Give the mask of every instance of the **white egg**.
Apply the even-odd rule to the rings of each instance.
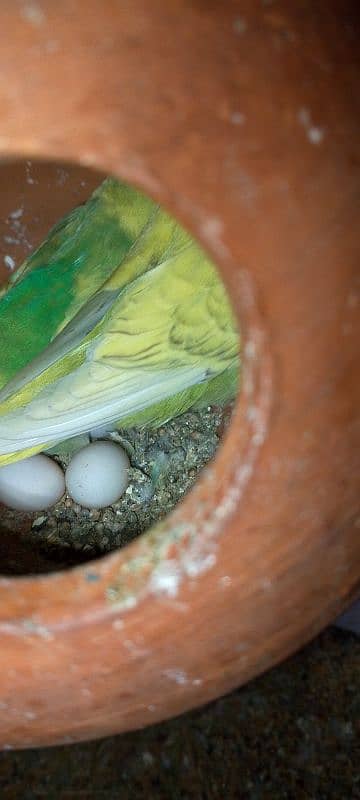
[[[129,482],[128,471],[130,464],[127,454],[121,447],[111,441],[96,441],[77,452],[72,459],[65,473],[65,479],[67,491],[74,501],[87,508],[103,508],[117,501],[127,488]]]
[[[0,501],[11,508],[23,511],[35,511],[44,510],[55,504],[63,495],[65,491],[65,484],[64,475],[59,465],[49,457],[42,454],[38,454],[29,458],[10,464],[0,468]]]

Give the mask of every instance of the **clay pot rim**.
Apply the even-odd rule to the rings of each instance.
[[[12,613],[10,621],[0,613],[0,631],[24,634],[24,625],[43,636],[45,630],[77,627],[87,622],[131,610],[150,594],[172,596],[184,580],[191,580],[214,566],[214,551],[231,518],[239,512],[243,494],[252,476],[257,455],[266,437],[273,393],[273,373],[268,344],[268,337],[260,311],[253,281],[248,271],[238,266],[221,240],[222,220],[207,217],[183,196],[169,192],[166,187],[137,164],[125,165],[96,154],[64,153],[38,142],[20,152],[6,143],[7,153],[0,156],[8,161],[19,160],[55,161],[62,165],[81,165],[104,173],[113,174],[149,195],[177,218],[205,248],[220,270],[229,294],[241,330],[242,350],[242,371],[241,386],[230,425],[214,458],[198,478],[193,488],[168,516],[125,547],[84,564],[41,575],[0,576],[0,603],[5,610],[9,598],[14,611],[14,589],[19,615]],[[51,607],[51,588],[55,581],[64,591],[62,607]],[[26,594],[27,612],[25,621],[21,615],[22,593]],[[194,502],[198,504],[199,512],[197,520],[190,517]],[[165,562],[168,566],[168,575],[164,569]]]

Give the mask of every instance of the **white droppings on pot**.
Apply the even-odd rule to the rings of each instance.
[[[204,221],[201,222],[200,227],[200,232],[209,245],[213,247],[217,255],[218,259],[224,258],[229,256],[229,250],[221,238],[224,231],[224,223],[219,217],[205,217]]]
[[[199,554],[195,557],[193,556],[188,559],[185,555],[184,564],[185,571],[188,577],[192,578],[196,577],[201,574],[212,568],[216,563],[216,557],[214,553],[210,553],[205,555]]]
[[[245,357],[248,359],[254,359],[256,355],[257,350],[255,341],[251,340],[250,340],[245,344],[244,351]]]
[[[232,585],[232,581],[231,577],[226,575],[227,576],[222,576],[219,580],[219,584],[221,587],[222,588],[227,588],[231,586]]]
[[[123,645],[128,652],[135,657],[139,658],[148,656],[152,653],[148,648],[142,647],[140,643],[137,643],[129,639],[123,640]]]
[[[112,625],[113,629],[117,630],[118,631],[122,630],[124,627],[124,621],[121,619],[117,619],[113,621]]]
[[[324,137],[324,131],[323,129],[316,126],[311,126],[307,132],[307,136],[309,141],[313,144],[317,145],[321,143]]]
[[[25,719],[31,721],[36,719],[37,718],[37,714],[35,712],[29,711],[25,711],[24,714]]]
[[[164,594],[170,597],[176,597],[181,579],[180,568],[176,561],[172,559],[173,560],[163,560],[153,571],[150,581],[150,590],[155,594]]]
[[[179,685],[187,685],[189,678],[184,670],[175,668],[176,669],[167,669],[163,671],[163,675],[168,679],[173,681]]]
[[[191,609],[188,603],[187,603],[172,599],[170,602],[171,603],[171,607],[177,612],[183,614],[187,613],[192,610]]]
[[[16,263],[14,259],[11,255],[7,254],[5,254],[3,258],[4,263],[7,268],[11,271],[13,271],[15,269]]]
[[[21,10],[21,15],[23,19],[35,27],[41,27],[46,19],[45,14],[43,10],[40,5],[36,2],[29,3],[25,3]]]
[[[134,595],[127,595],[121,599],[119,597],[119,590],[115,587],[108,587],[105,593],[108,600],[113,603],[117,605],[122,611],[134,609],[138,603],[138,597]]]
[[[24,632],[23,635],[34,636],[34,635],[47,641],[55,639],[55,634],[51,631],[44,625],[35,621],[30,618],[22,621],[21,626]]]
[[[308,140],[311,144],[318,145],[322,143],[325,133],[324,128],[317,125],[313,124],[310,109],[303,107],[298,112],[297,117],[300,124],[304,129]]]
[[[249,422],[254,423],[258,420],[259,415],[259,411],[257,407],[254,405],[249,405],[249,406],[246,411],[246,417]]]

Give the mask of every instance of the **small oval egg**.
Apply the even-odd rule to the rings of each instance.
[[[111,441],[96,441],[77,452],[72,459],[65,473],[65,480],[67,491],[75,502],[87,508],[103,508],[110,505],[118,500],[127,488],[129,482],[128,471],[130,464],[127,454],[121,447]]]
[[[65,491],[65,480],[61,467],[52,459],[44,454],[39,454],[0,468],[0,501],[9,507],[21,511],[38,511],[48,509],[61,499]]]

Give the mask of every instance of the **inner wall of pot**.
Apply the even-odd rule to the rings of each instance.
[[[131,465],[129,486],[119,503],[101,510],[83,508],[66,496],[53,509],[31,513],[15,512],[0,504],[0,574],[19,575],[52,572],[92,560],[127,544],[172,510],[192,486],[202,468],[212,459],[231,417],[231,404],[206,407],[201,413],[190,411],[153,430],[147,429],[126,431],[124,444],[130,458]],[[32,160],[0,162],[1,191],[0,196],[0,279],[2,284],[44,239],[53,225],[73,208],[85,202],[106,177],[103,173],[76,165]]]

